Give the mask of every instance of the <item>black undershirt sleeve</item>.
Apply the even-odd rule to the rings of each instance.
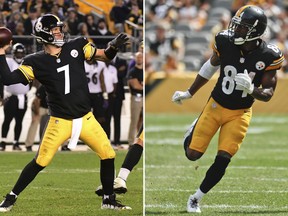
[[[6,60],[6,56],[4,55],[0,55],[0,73],[1,79],[0,77],[1,84],[8,85],[10,85],[20,83],[26,85],[29,83],[24,74],[18,69],[17,69],[12,72],[11,72]]]

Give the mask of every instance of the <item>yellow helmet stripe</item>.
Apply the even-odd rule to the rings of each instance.
[[[242,7],[237,11],[236,16],[239,17],[240,17],[240,14],[248,7],[250,7],[250,5],[247,5]]]

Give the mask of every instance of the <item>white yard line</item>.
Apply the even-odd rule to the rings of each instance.
[[[229,166],[228,170],[229,169],[243,169],[262,170],[271,170],[269,169],[276,170],[280,170],[287,171],[288,169],[288,167],[275,167],[255,166]],[[152,165],[146,164],[145,167],[147,169],[173,169],[171,170],[178,169],[187,169],[187,165]],[[198,167],[203,168],[208,168],[211,166],[205,165],[201,165]],[[193,166],[192,164],[190,168],[193,168]],[[194,166],[196,165],[195,163]]]

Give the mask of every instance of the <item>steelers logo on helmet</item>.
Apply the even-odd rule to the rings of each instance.
[[[64,23],[56,16],[52,14],[47,14],[43,16],[38,18],[34,26],[35,33],[34,37],[36,37],[38,43],[51,44],[60,47],[67,41],[67,38],[65,32],[63,31]],[[59,27],[59,33],[53,33],[52,30],[57,27]]]
[[[240,8],[232,19],[229,26],[228,31],[230,39],[234,42],[235,45],[241,45],[248,41],[251,41],[259,39],[262,36],[266,29],[267,25],[267,18],[262,9],[256,6],[252,5],[247,5]]]
[[[42,23],[41,22],[37,22],[36,21],[35,26],[34,28],[36,32],[40,32],[42,28]]]

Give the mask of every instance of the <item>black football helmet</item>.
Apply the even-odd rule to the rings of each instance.
[[[26,51],[25,46],[21,43],[17,43],[13,45],[12,48],[12,52],[14,60],[19,64],[21,63],[26,53]]]
[[[251,41],[259,39],[262,36],[266,29],[267,25],[267,18],[262,9],[256,6],[252,5],[247,5],[240,8],[232,19],[230,23],[228,31],[229,33],[230,38],[233,40],[235,45],[240,45],[244,44],[246,41]]]
[[[34,35],[39,43],[53,44],[54,45],[60,47],[66,42],[66,36],[64,32],[63,31],[64,23],[56,16],[52,14],[46,14],[45,16],[39,17],[34,26],[34,29],[35,35]],[[61,31],[62,36],[63,35],[62,39],[55,39],[55,38],[51,31],[54,27],[60,27]]]

